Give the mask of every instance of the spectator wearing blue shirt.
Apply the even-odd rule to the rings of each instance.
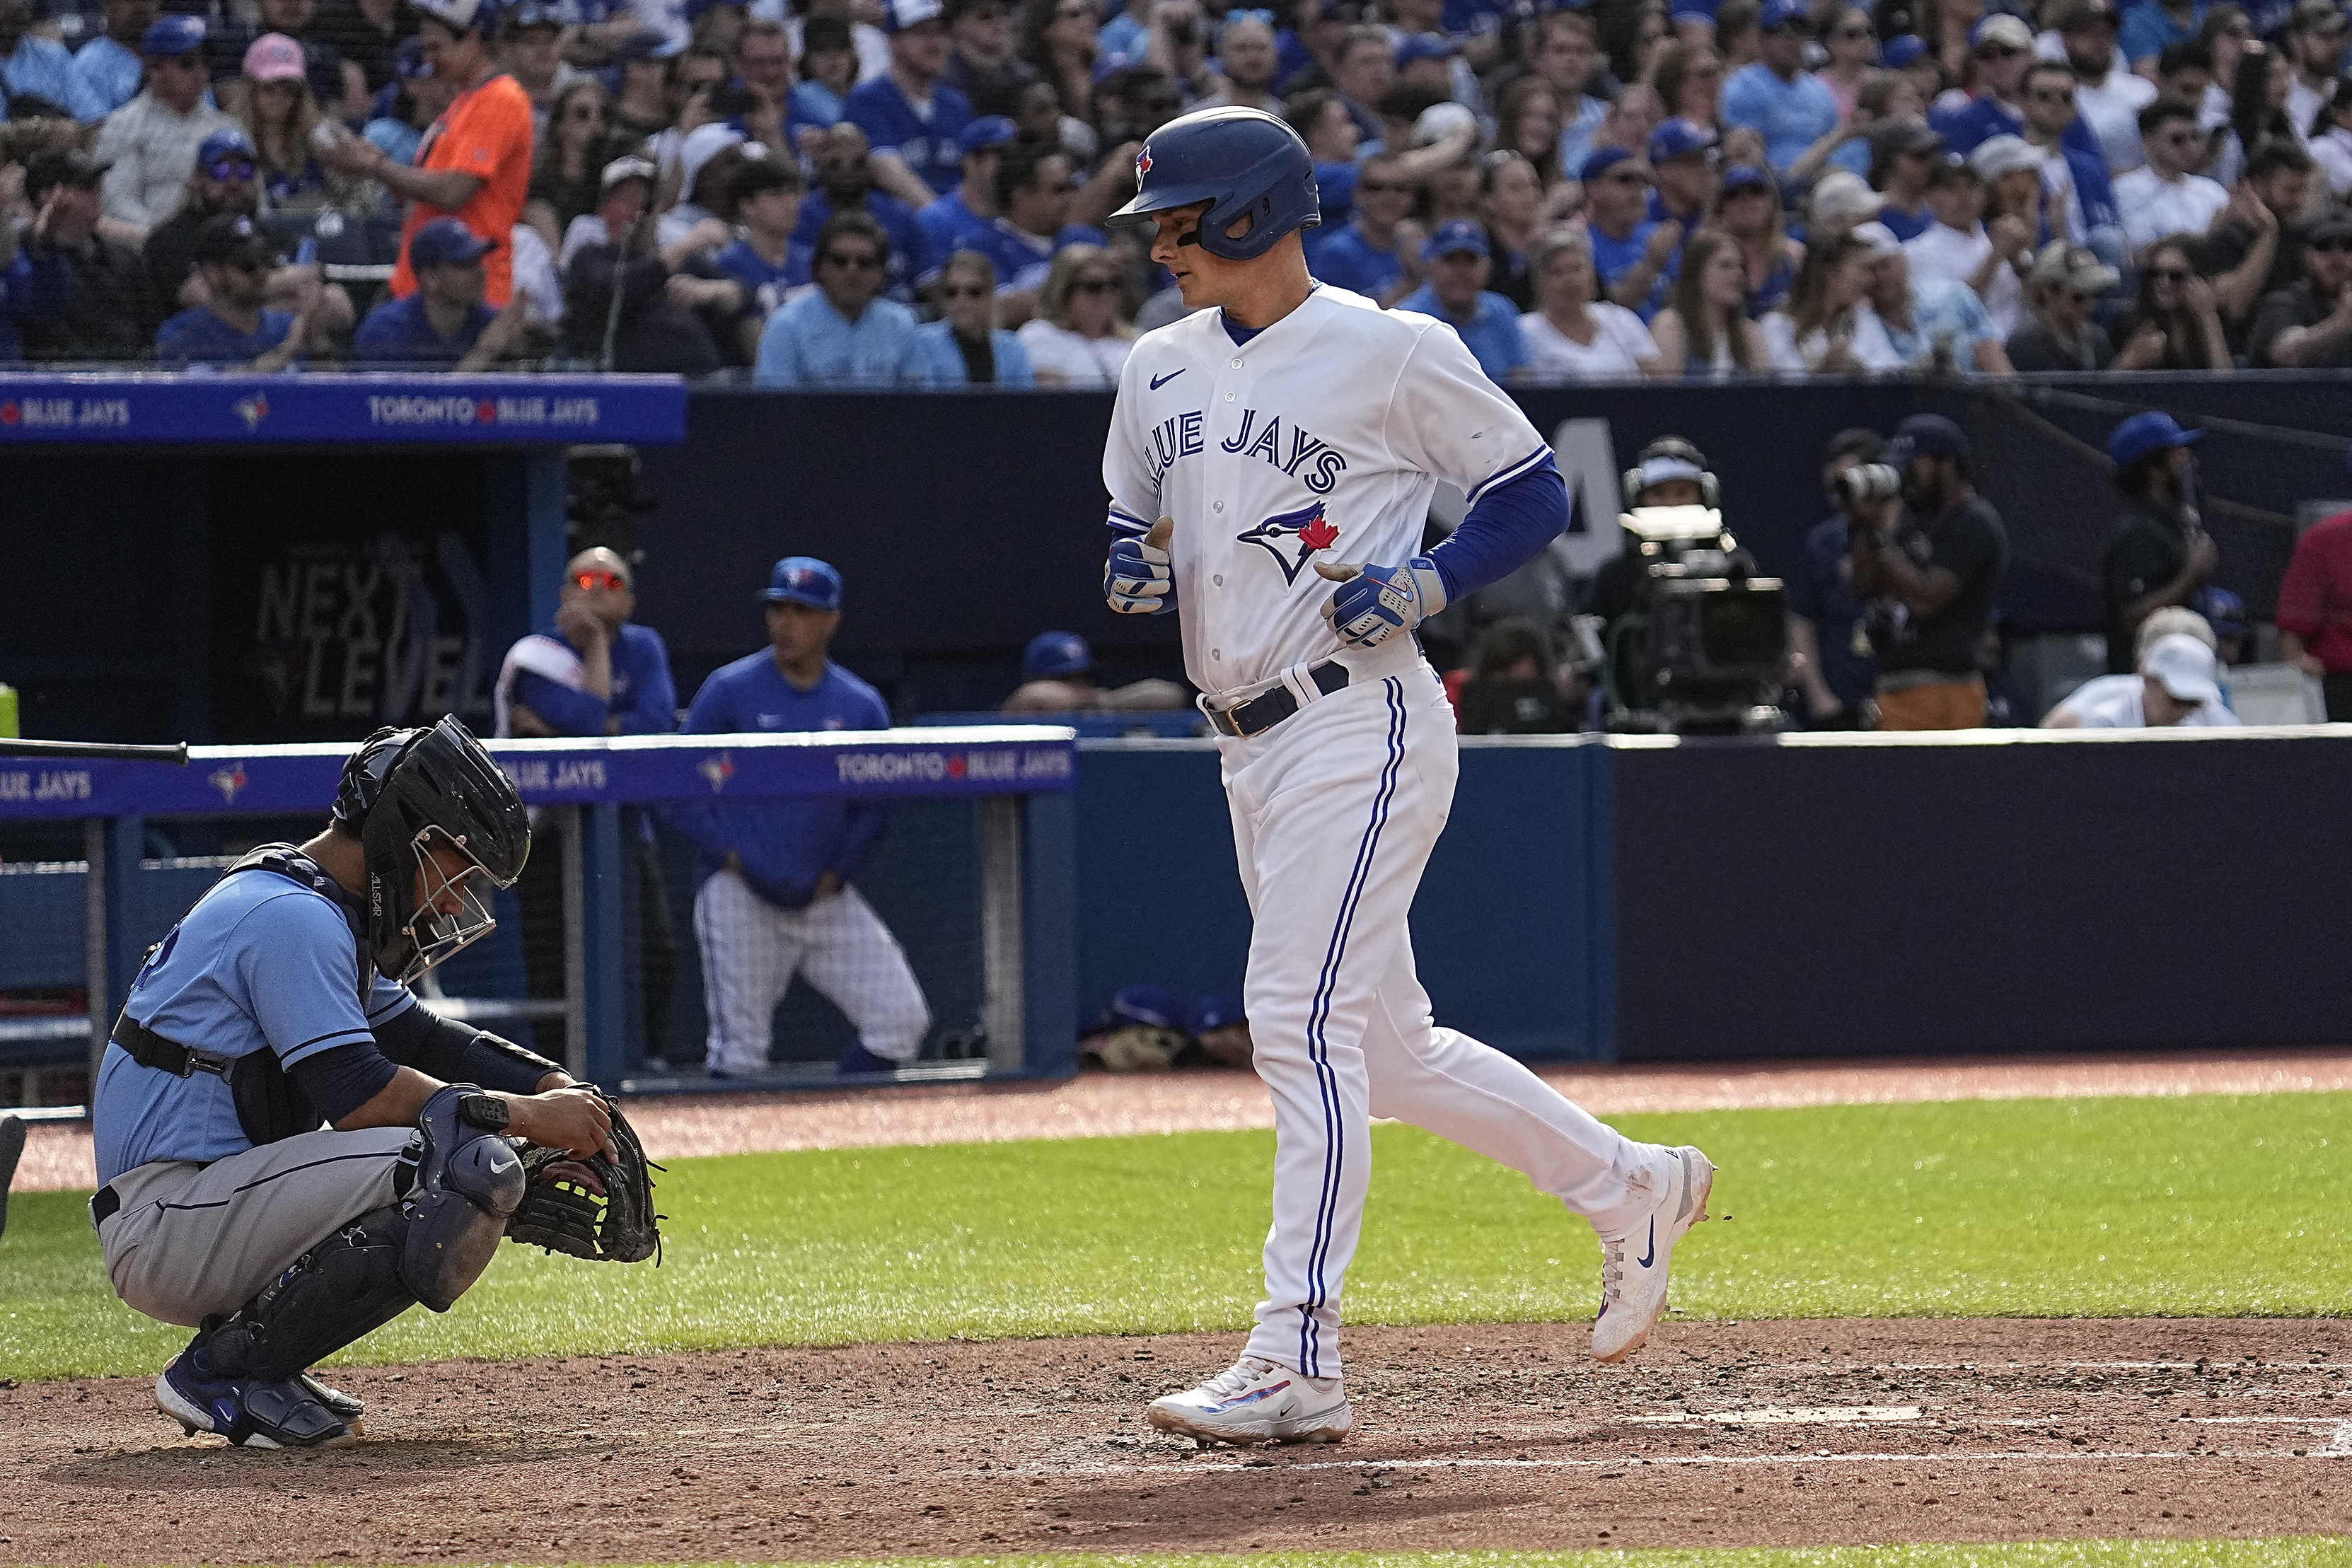
[[[1396,308],[1428,314],[1452,327],[1491,380],[1498,382],[1525,381],[1530,356],[1520,327],[1518,308],[1508,298],[1485,289],[1491,267],[1491,253],[1483,229],[1475,223],[1459,220],[1442,225],[1423,248],[1423,260],[1429,270],[1429,282],[1400,301]]]
[[[453,216],[434,219],[419,228],[410,241],[410,264],[418,279],[418,291],[405,298],[390,298],[375,307],[360,325],[353,344],[353,359],[375,369],[394,365],[470,373],[492,368],[511,351],[528,323],[529,297],[520,286],[504,310],[494,310],[485,303],[487,278],[483,259],[496,243],[478,235],[460,219]]]
[[[1718,189],[1717,140],[1710,129],[1678,116],[1663,121],[1649,138],[1647,151],[1654,179],[1645,214],[1654,222],[1676,225],[1680,234],[1674,267],[1678,274],[1682,245],[1703,222]]]
[[[804,188],[796,162],[783,159],[762,159],[745,162],[734,173],[728,189],[737,215],[738,237],[712,258],[719,269],[740,283],[745,295],[744,323],[750,334],[751,357],[756,358],[758,337],[769,318],[786,302],[788,295],[811,284],[813,246],[794,239]]]
[[[773,313],[761,335],[756,361],[756,380],[763,386],[801,389],[833,387],[892,388],[916,381],[915,315],[906,306],[878,297],[889,254],[889,238],[871,216],[853,211],[831,219],[816,242],[814,271],[816,287]]]
[[[953,188],[960,178],[961,133],[972,118],[971,105],[962,93],[940,80],[947,61],[949,37],[941,0],[882,0],[891,57],[889,71],[852,89],[844,106],[844,117],[865,132],[872,146],[872,176],[877,186],[919,207]]]
[[[1804,0],[1768,0],[1759,20],[1759,57],[1730,75],[1723,89],[1723,120],[1726,126],[1756,130],[1765,140],[1769,162],[1784,182],[1807,152],[1839,127],[1841,117],[1836,99],[1829,88],[1805,68],[1806,50],[1813,30]]]
[[[1000,156],[993,189],[1000,214],[967,238],[964,246],[987,256],[996,270],[999,294],[1014,320],[1029,317],[1055,256],[1074,244],[1106,245],[1108,241],[1099,230],[1065,223],[1075,183],[1069,156],[1049,143],[1023,143],[1008,147]]]
[[[853,884],[887,824],[887,808],[873,800],[816,795],[739,800],[722,796],[674,807],[670,819],[697,844],[698,885],[695,909],[709,1024],[707,1068],[717,1078],[759,1071],[769,1061],[773,1013],[796,973],[843,1010],[858,1033],[836,1064],[843,1073],[887,1071],[916,1057],[929,1026],[929,1012],[904,952]],[[684,733],[714,735],[883,729],[890,717],[878,694],[827,657],[840,622],[843,583],[834,567],[810,557],[790,557],[777,563],[762,599],[770,646],[715,671],[698,693],[682,727]]]
[[[2206,0],[2190,0],[2186,4],[2167,5],[2158,0],[2138,0],[2122,10],[2116,45],[2132,69],[2149,74],[2168,47],[2198,37],[2209,7]]]
[[[73,55],[61,44],[28,31],[32,19],[32,0],[0,0],[0,87],[9,97],[37,97],[60,106],[85,125],[104,118],[111,105],[104,104],[73,69]]]
[[[138,93],[146,66],[140,51],[146,31],[156,21],[157,0],[103,0],[106,32],[82,45],[72,56],[72,73],[86,102],[101,116],[125,105]]]
[[[668,733],[677,727],[677,697],[666,644],[657,631],[635,622],[634,571],[619,553],[599,546],[578,553],[567,565],[551,633],[527,634],[507,652],[492,691],[497,735],[504,737],[603,737]],[[562,821],[551,812],[533,830],[535,854],[526,862],[518,887],[522,907],[523,945],[531,996],[559,998],[565,995]],[[646,1052],[659,1056],[674,984],[676,947],[649,816],[637,832],[641,971]],[[565,1043],[560,1021],[534,1025],[540,1050],[560,1058]]]
[[[1965,156],[1993,136],[2025,133],[2028,120],[2022,98],[2022,80],[2035,64],[2033,34],[2024,22],[2005,13],[1985,16],[1970,32],[1971,48],[1980,89],[1965,106],[1951,110],[1931,110],[1927,119],[1950,150]],[[2062,135],[2064,146],[2089,155],[2104,171],[2105,155],[2095,132],[2077,116]]]
[[[837,123],[844,118],[846,99],[857,80],[859,66],[855,37],[849,20],[840,16],[809,16],[803,26],[798,79],[788,100],[789,130],[800,124],[823,129]]]
[[[1832,513],[1807,533],[1799,567],[1787,581],[1790,643],[1794,680],[1803,697],[1808,727],[1820,729],[1866,728],[1866,707],[1876,688],[1876,665],[1866,639],[1859,635],[1863,608],[1853,591],[1845,565],[1851,548],[1851,526],[1841,507],[1840,476],[1853,468],[1883,461],[1887,443],[1877,432],[1858,426],[1833,435],[1824,453],[1821,479]]]
[[[1589,154],[1579,174],[1587,197],[1587,216],[1595,268],[1607,298],[1650,321],[1660,309],[1677,270],[1675,264],[1683,236],[1679,224],[1655,222],[1646,215],[1647,199],[1654,177],[1639,155],[1623,148],[1604,148]]]
[[[1412,209],[1416,193],[1396,157],[1382,153],[1366,161],[1357,185],[1357,211],[1353,221],[1335,230],[1317,246],[1310,268],[1318,280],[1369,297],[1384,306],[1391,306],[1422,282],[1419,256],[1408,254],[1408,241],[1401,236],[1401,226]]]
[[[209,303],[177,314],[163,324],[156,340],[156,361],[165,368],[202,367],[272,373],[299,364],[307,340],[316,297],[315,285],[297,313],[264,308],[269,276],[278,261],[274,246],[247,216],[223,214],[207,220],[195,236],[194,255]]]
[[[1014,141],[1019,133],[1012,120],[1000,114],[975,118],[958,136],[961,152],[961,178],[957,186],[919,209],[917,216],[932,256],[943,259],[967,245],[971,235],[985,228],[999,214],[993,189],[999,153],[1004,145]]]
[[[1034,372],[1025,346],[1016,334],[996,326],[996,273],[985,255],[964,249],[950,256],[934,292],[942,318],[916,328],[917,379],[924,385],[940,389],[988,384],[1011,389],[1029,389],[1035,385]]]
[[[803,199],[795,238],[814,246],[821,233],[835,215],[862,212],[882,227],[889,241],[889,274],[884,285],[887,298],[911,305],[937,266],[912,206],[874,185],[866,135],[854,124],[844,120],[811,137],[816,187]]]

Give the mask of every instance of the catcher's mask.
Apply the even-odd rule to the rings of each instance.
[[[513,885],[528,856],[530,835],[523,808],[509,780],[470,733],[453,716],[427,727],[380,730],[367,739],[345,766],[333,812],[334,822],[361,838],[367,873],[368,942],[379,972],[405,985],[494,928],[489,893]]]

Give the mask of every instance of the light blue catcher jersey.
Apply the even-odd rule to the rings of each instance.
[[[172,1042],[209,1055],[235,1060],[270,1048],[288,1067],[327,1051],[373,1039],[373,1029],[417,1004],[412,991],[379,975],[365,956],[341,906],[326,895],[270,871],[255,869],[228,875],[205,894],[160,945],[133,984],[126,1009],[131,1018]],[[118,1043],[110,1043],[102,1059],[92,1113],[100,1182],[158,1158],[212,1162],[253,1147],[240,1126],[229,1084],[215,1073],[196,1071],[184,1077],[141,1065]]]

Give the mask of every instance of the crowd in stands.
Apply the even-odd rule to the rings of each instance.
[[[1150,133],[1189,109],[1238,104],[1285,117],[1316,159],[1323,216],[1305,243],[1318,278],[1450,322],[1496,379],[1528,384],[1604,379],[2352,365],[2352,91],[2339,0],[1286,0],[1277,8],[1175,0],[0,0],[0,362],[121,361],[215,368],[559,366],[745,373],[774,386],[1114,386],[1134,336],[1183,312],[1136,233],[1108,229]]]

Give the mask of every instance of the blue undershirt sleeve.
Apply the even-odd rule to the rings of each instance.
[[[395,1078],[398,1067],[370,1040],[332,1047],[308,1054],[287,1069],[307,1099],[328,1124],[338,1122],[374,1098]]]
[[[611,708],[608,701],[584,690],[569,687],[529,671],[520,673],[516,686],[516,699],[530,708],[562,736],[604,737]]]
[[[1483,493],[1454,532],[1427,553],[1445,583],[1448,601],[1453,603],[1502,579],[1527,562],[1566,528],[1571,517],[1564,480],[1549,455],[1538,467]]]

